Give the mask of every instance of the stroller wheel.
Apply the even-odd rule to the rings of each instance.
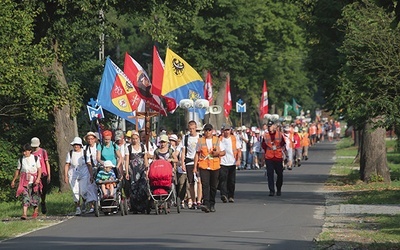
[[[128,215],[128,209],[129,211],[128,204],[128,203],[126,199],[124,199],[122,203],[124,204],[124,214],[127,215]]]
[[[99,209],[100,211],[99,205],[100,201],[98,200],[99,201],[95,202],[95,208],[93,209],[95,209],[94,213],[95,211],[95,216],[98,217],[99,217],[100,213]]]
[[[121,201],[119,205],[121,217],[122,216],[126,215],[125,214],[125,205],[123,201]]]

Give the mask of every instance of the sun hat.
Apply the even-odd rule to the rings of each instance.
[[[259,128],[258,130],[257,128],[255,131],[256,134],[259,134],[260,132]]]
[[[39,147],[40,143],[40,139],[36,137],[33,137],[31,140],[31,147]]]
[[[124,132],[122,130],[119,130],[115,131],[115,139],[116,141],[122,139],[124,136]]]
[[[295,134],[296,133],[299,132],[299,128],[296,126],[294,129]]]
[[[87,137],[90,136],[92,136],[98,139],[98,138],[95,133],[90,131],[91,132],[89,132],[84,136],[84,140],[87,141]]]
[[[79,146],[83,147],[82,140],[80,137],[75,137],[71,143],[69,144],[73,146],[74,145],[81,145]]]
[[[110,160],[106,160],[106,162],[105,160],[103,166],[106,167],[111,167],[111,168],[115,167],[111,161]]]

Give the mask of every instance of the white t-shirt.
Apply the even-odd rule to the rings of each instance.
[[[259,153],[260,151],[261,153],[261,137],[260,135],[258,136],[252,136],[251,140],[252,148],[253,152]]]
[[[17,169],[21,171],[19,172],[22,172],[30,174],[36,174],[41,167],[39,158],[36,162],[34,155],[31,154],[29,157],[25,157],[25,155],[22,159],[22,160],[23,161],[18,160],[18,164]],[[33,176],[31,175],[29,179],[29,184],[33,183]]]
[[[226,138],[224,137],[223,136],[220,142],[220,149],[221,151],[225,151],[225,155],[221,157],[220,165],[230,166],[235,165],[236,160],[232,149],[232,141],[231,137]],[[238,140],[236,140],[236,143],[235,148],[238,150],[242,149],[241,148],[241,142]],[[223,148],[224,150],[221,149]]]
[[[95,145],[91,147],[88,145],[84,147],[87,152],[88,153],[89,153],[90,158],[88,159],[92,159],[94,164],[94,166],[93,167],[97,165],[97,144],[93,144]]]
[[[74,151],[72,151],[72,157],[71,159],[70,152],[67,153],[66,162],[67,164],[68,162],[71,166],[72,167],[76,168],[81,167],[87,167],[86,163],[91,163],[90,156],[88,151],[86,151],[86,156],[87,162],[85,162],[84,152],[83,147],[80,152]]]
[[[240,132],[237,137],[241,144],[241,151],[243,152],[247,151],[247,144],[245,140],[249,140],[248,136],[246,132]],[[242,134],[243,138],[242,140],[241,136]]]
[[[184,148],[186,149],[186,158],[194,159],[196,152],[196,147],[199,137],[199,136],[197,133],[196,136],[187,135],[184,136],[180,143],[178,147],[182,149]],[[185,140],[187,136],[188,136],[188,138],[187,147],[185,147]],[[194,162],[191,162],[186,165],[194,165]]]

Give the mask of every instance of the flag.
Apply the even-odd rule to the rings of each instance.
[[[231,110],[232,108],[232,104],[230,88],[230,77],[228,73],[226,80],[226,88],[224,100],[224,114],[226,118],[228,118]]]
[[[213,98],[212,83],[211,75],[210,71],[207,72],[206,81],[204,87],[204,95],[206,100],[208,100],[210,105],[212,105]]]
[[[165,100],[166,106],[167,111],[173,114],[177,107],[175,102],[174,99],[168,97],[162,96],[161,92],[162,90],[163,78],[165,65],[160,56],[156,47],[157,46],[153,46],[153,61],[152,82],[152,88],[151,90],[154,95],[160,96]]]
[[[268,94],[266,80],[264,80],[262,92],[260,103],[260,119],[262,120],[267,113],[268,115]]]
[[[287,102],[285,102],[284,105],[284,115],[283,115],[284,117],[288,116],[288,112],[294,108]]]
[[[161,91],[161,96],[169,98],[172,103],[169,104],[172,106],[177,107],[179,103],[182,99],[190,99],[194,101],[200,99],[204,99],[204,82],[200,76],[186,61],[169,49],[167,49],[165,62],[165,66]],[[194,111],[199,114],[200,119],[204,119],[205,109],[189,109],[189,113]]]
[[[300,114],[300,112],[302,108],[301,107],[299,104],[298,105],[296,101],[293,97],[293,101],[292,106],[293,110],[296,114],[298,117]]]
[[[134,116],[136,111],[144,111],[145,103],[141,97],[138,94],[133,84],[119,67],[113,63],[111,59],[107,58],[101,82],[97,98],[97,104],[111,113],[120,117],[136,125],[136,120],[127,116]]]
[[[149,107],[153,110],[158,112],[163,115],[167,115],[162,103],[160,97],[151,93],[152,84],[146,72],[140,64],[135,60],[126,52],[124,63],[124,72],[128,77],[135,87],[139,96],[143,99],[147,100]]]
[[[163,79],[164,69],[164,63],[159,55],[158,51],[156,47],[157,46],[153,46],[153,59],[152,78],[152,87],[151,91],[153,95],[161,96],[161,91]]]

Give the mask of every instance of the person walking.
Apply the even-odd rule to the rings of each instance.
[[[95,177],[98,171],[97,166],[97,158],[96,160],[97,153],[97,149],[98,137],[95,133],[90,131],[85,135],[84,139],[87,144],[84,146],[84,150],[89,154],[93,176],[93,178]],[[93,213],[94,211],[95,202],[97,201],[97,186],[95,182],[89,184],[88,191],[87,203],[91,205],[90,206],[88,213]],[[86,206],[83,206],[82,211],[83,212],[87,211],[86,210]]]
[[[301,136],[299,133],[299,129],[297,126],[295,127],[294,128],[293,138],[294,142],[294,160],[295,158],[294,166],[300,167],[301,166],[302,152],[301,140]]]
[[[42,189],[40,194],[41,198],[41,202],[40,205],[42,214],[46,214],[47,212],[46,201],[46,196],[47,194],[50,190],[51,175],[51,171],[49,161],[48,154],[46,150],[40,147],[40,139],[36,137],[31,138],[32,155],[38,157],[39,163],[40,161],[41,171],[41,178],[40,178]]]
[[[193,173],[195,174],[199,173],[202,181],[203,201],[203,205],[201,209],[206,213],[215,212],[215,199],[217,191],[219,173],[220,165],[220,157],[225,155],[225,150],[224,145],[219,143],[218,137],[212,135],[213,127],[211,124],[206,124],[203,129],[204,133],[202,137],[198,141],[196,147],[196,153],[194,159],[194,168]]]
[[[20,220],[27,220],[27,212],[29,207],[32,206],[34,209],[32,216],[34,219],[38,217],[38,207],[40,200],[41,178],[41,167],[37,156],[33,156],[32,151],[32,147],[28,144],[24,144],[22,151],[23,157],[19,159],[17,168],[14,175],[13,179],[11,183],[11,187],[14,188],[15,186],[15,182],[20,175],[19,182],[16,194],[16,197],[22,195],[23,213]]]
[[[194,120],[188,122],[188,129],[189,133],[182,138],[181,145],[181,165],[182,171],[187,173],[187,180],[189,187],[188,186],[189,191],[187,194],[188,204],[188,208],[193,209],[197,207],[195,192],[195,186],[194,169],[194,160],[196,153],[196,146],[199,139],[199,135],[197,132],[197,124]],[[201,200],[199,200],[199,205],[201,204]]]
[[[221,195],[221,199],[224,203],[228,202],[233,203],[234,201],[235,184],[236,178],[236,168],[240,166],[241,160],[241,149],[242,143],[235,136],[231,134],[231,129],[225,125],[222,129],[223,134],[220,138],[220,146],[222,143],[225,150],[225,155],[221,157],[219,175],[219,186]]]
[[[283,137],[281,132],[278,131],[276,126],[273,121],[268,121],[268,133],[265,133],[263,139],[262,146],[265,151],[265,161],[267,169],[267,174],[269,191],[269,196],[275,196],[275,192],[274,171],[277,175],[276,186],[276,195],[281,197],[281,190],[283,183],[283,152],[285,148],[285,141]]]
[[[104,161],[109,160],[113,163],[114,166],[116,166],[113,170],[118,178],[120,179],[123,174],[123,170],[122,163],[123,159],[121,153],[120,148],[117,144],[112,141],[112,132],[108,130],[104,130],[102,134],[103,136],[103,143],[99,143],[97,146],[97,154],[96,158],[98,162],[102,165],[104,165]]]
[[[73,199],[75,203],[76,209],[75,215],[79,216],[82,212],[80,202],[80,198],[81,196],[84,204],[87,200],[89,184],[93,182],[93,176],[90,159],[90,155],[83,148],[82,139],[79,137],[75,137],[73,141],[70,144],[74,149],[67,153],[66,159],[66,163],[64,168],[65,174],[65,183],[69,183],[73,194]]]
[[[247,166],[247,158],[248,160],[247,154],[248,156],[247,146],[249,142],[249,138],[246,132],[247,129],[246,126],[243,126],[238,128],[238,139],[240,143],[241,147],[241,164],[236,168],[241,169],[245,169]]]

